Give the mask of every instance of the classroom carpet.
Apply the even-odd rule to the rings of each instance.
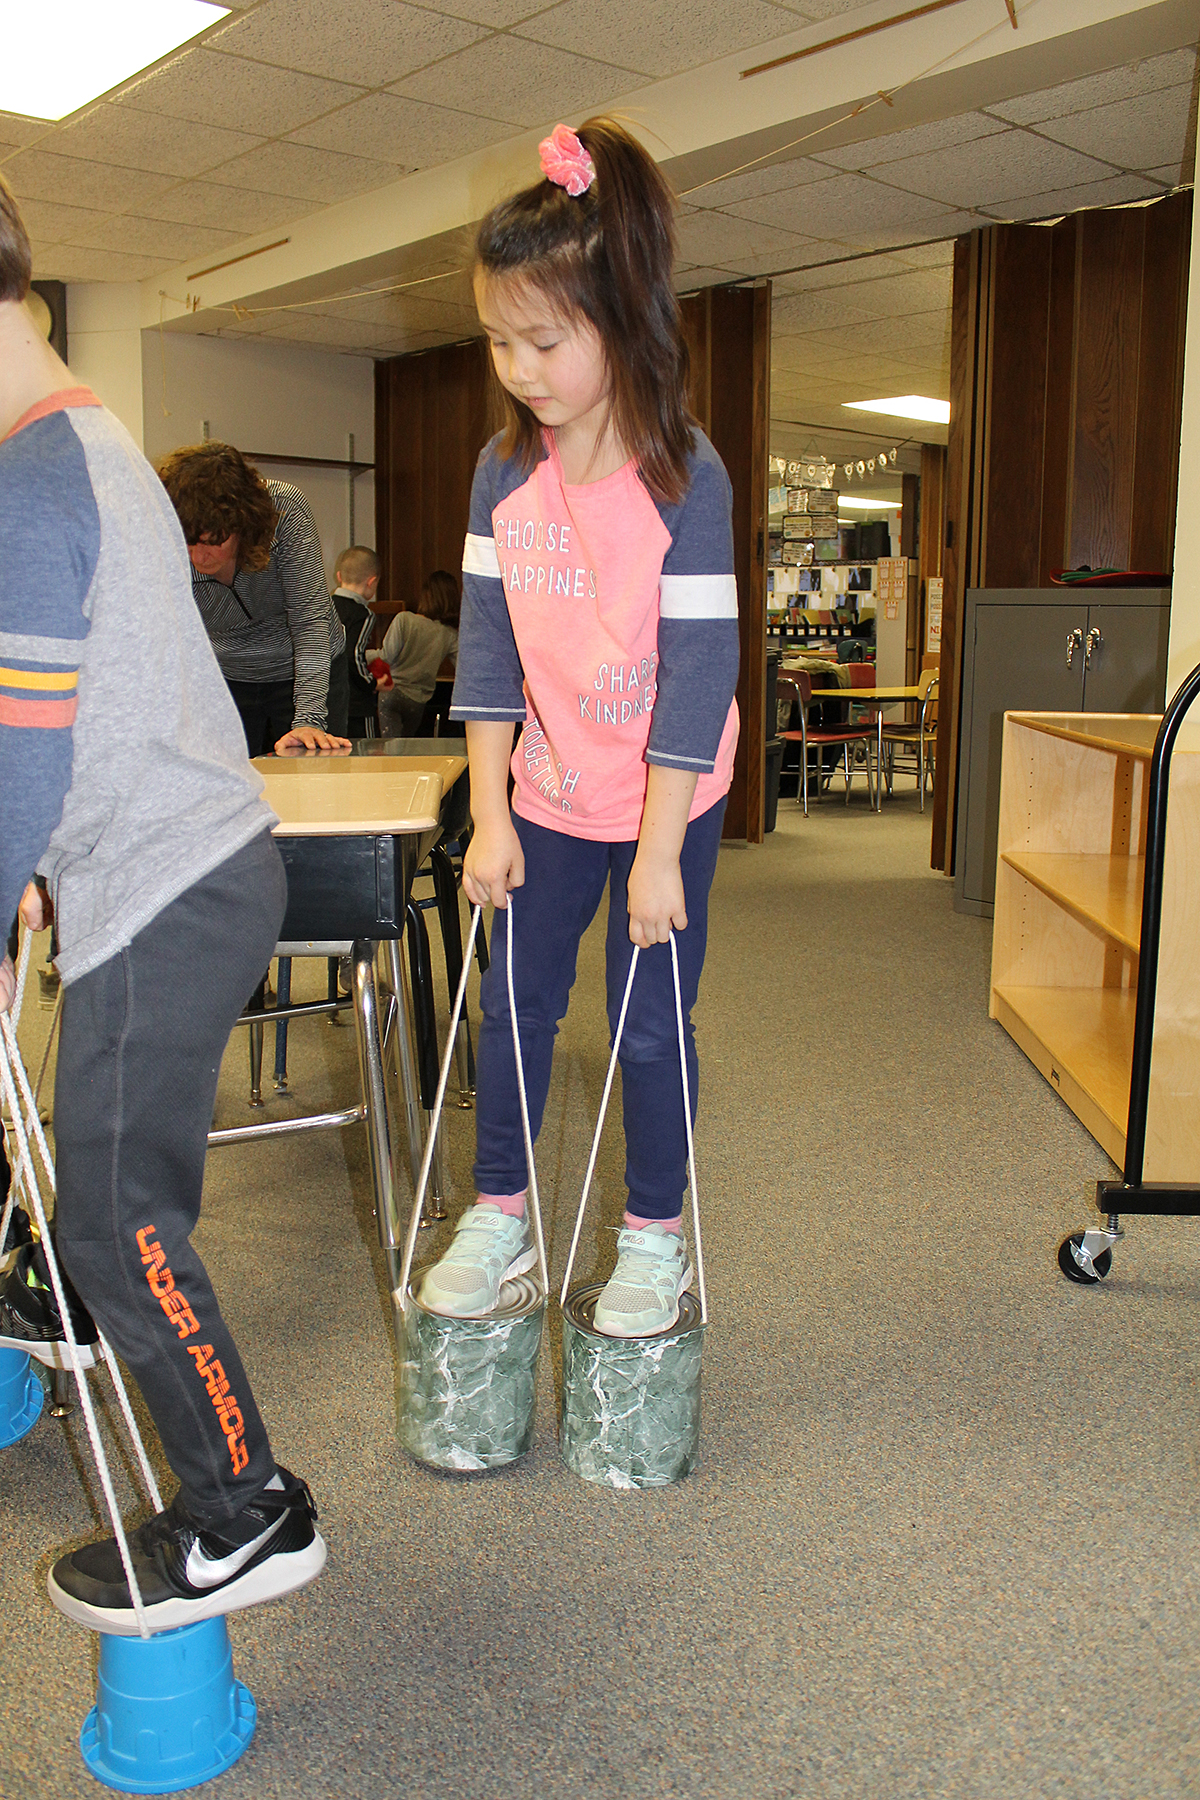
[[[702,1068],[697,1147],[712,1316],[704,1348],[701,1459],[689,1479],[652,1492],[585,1485],[559,1461],[555,1382],[561,1336],[551,1308],[533,1450],[520,1464],[481,1476],[444,1476],[415,1465],[395,1444],[391,1315],[360,1127],[212,1152],[198,1240],[244,1354],[279,1459],[311,1482],[330,1550],[326,1573],[306,1592],[230,1619],[236,1670],[258,1701],[258,1731],[241,1761],[206,1791],[227,1800],[402,1796],[415,1800],[610,1800],[675,1795],[697,1800],[1165,1799],[1199,1792],[1200,1578],[1195,1361],[1200,1328],[1200,1229],[1183,1219],[1130,1219],[1107,1283],[1072,1287],[1055,1266],[1060,1238],[1092,1221],[1092,1185],[1108,1160],[987,1013],[990,925],[952,910],[952,883],[929,869],[929,818],[900,786],[880,817],[835,795],[804,817],[788,798],[765,845],[721,850],[697,1026]],[[79,1409],[56,1421],[46,1411],[30,1435],[0,1454],[0,1786],[4,1800],[68,1800],[97,1793],[76,1741],[95,1691],[96,1641],[55,1612],[44,1591],[50,1561],[105,1528]],[[585,939],[538,1152],[553,1271],[562,1271],[605,1070],[601,916]],[[290,1098],[269,1098],[268,1116],[352,1104],[358,1090],[354,1031],[322,1022],[292,1026]],[[623,1206],[621,1142],[612,1120],[583,1237],[579,1275],[606,1272]],[[473,1115],[452,1106],[446,1120],[452,1216],[468,1198]],[[217,1124],[248,1120],[245,1034],[236,1034],[223,1066]],[[21,1028],[34,1064],[50,1017],[33,996]],[[297,990],[321,992],[324,965],[297,965]],[[449,1225],[421,1234],[423,1258],[444,1242]],[[123,1502],[137,1505],[126,1462],[117,1464]]]

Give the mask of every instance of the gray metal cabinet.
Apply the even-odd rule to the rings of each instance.
[[[955,905],[957,910],[991,916],[994,898],[1003,723],[1004,711],[1160,712],[1164,702],[1170,605],[1170,589],[1055,589],[969,590],[966,598],[955,869]]]

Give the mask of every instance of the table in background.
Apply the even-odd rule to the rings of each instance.
[[[351,945],[352,997],[362,1083],[362,1103],[343,1112],[271,1121],[210,1133],[209,1144],[218,1145],[365,1120],[378,1225],[390,1272],[397,1280],[405,1226],[399,1215],[375,974],[379,943],[387,943],[396,1008],[397,1061],[413,1171],[422,1157],[422,1121],[412,1040],[412,999],[405,962],[396,945],[405,934],[411,885],[418,866],[444,833],[448,799],[468,763],[462,740],[365,739],[339,754],[300,751],[253,761],[265,784],[264,799],[280,819],[273,832],[288,875],[288,902],[277,954],[335,955]],[[329,1013],[327,1002],[278,1009],[288,1018]]]

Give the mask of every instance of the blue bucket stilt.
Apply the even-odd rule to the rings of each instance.
[[[96,1705],[89,1712],[79,1737],[83,1760],[94,1777],[111,1788],[134,1794],[164,1794],[192,1787],[223,1773],[241,1756],[254,1733],[257,1707],[246,1686],[234,1677],[226,1618],[220,1616],[146,1638],[99,1634],[99,1673]]]
[[[27,1353],[11,1347],[0,1348],[0,1448],[7,1447],[19,1441],[30,1431],[40,1415],[44,1401],[44,1389]]]

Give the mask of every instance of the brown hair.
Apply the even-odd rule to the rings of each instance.
[[[32,268],[32,254],[29,238],[13,193],[4,177],[0,173],[0,301],[23,302],[29,290]]]
[[[349,584],[362,583],[379,574],[381,569],[380,558],[374,550],[364,546],[350,546],[341,553],[335,565],[335,572],[340,579]]]
[[[427,579],[422,589],[416,610],[421,615],[458,628],[461,603],[459,585],[454,575],[446,570],[435,570]]]
[[[596,179],[578,198],[547,178],[493,208],[481,223],[476,239],[476,267],[485,279],[510,279],[539,291],[565,316],[583,315],[599,335],[610,378],[610,419],[620,441],[631,454],[651,495],[668,502],[680,500],[687,487],[686,461],[694,436],[687,404],[688,355],[672,280],[674,253],[674,197],[653,159],[619,123],[601,116],[587,121],[576,134],[596,166]],[[542,450],[541,426],[531,410],[501,388],[505,432],[501,451],[532,467]]]
[[[261,476],[238,450],[229,444],[212,441],[173,450],[156,467],[176,511],[189,546],[206,538],[219,544],[236,532],[239,536],[238,566],[248,571],[266,569],[278,518],[275,504]]]

